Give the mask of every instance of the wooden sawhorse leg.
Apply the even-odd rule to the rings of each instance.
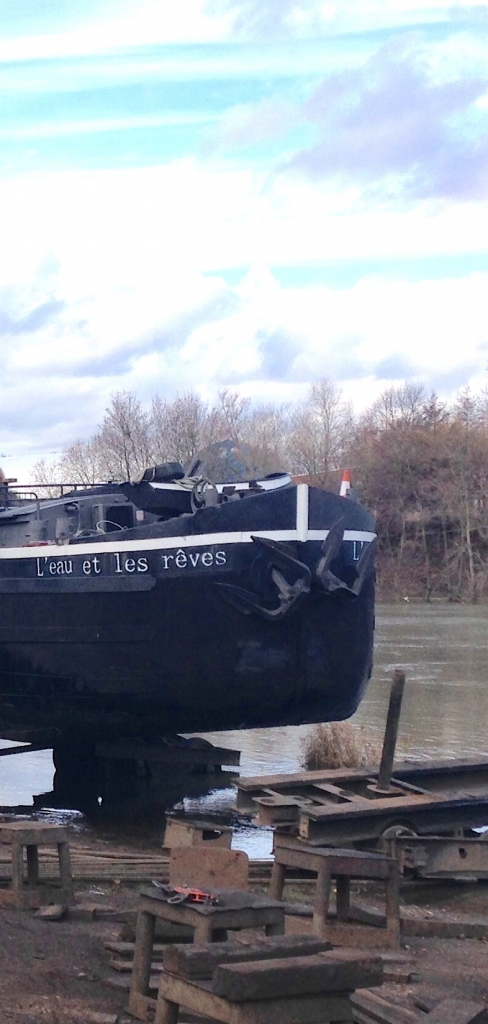
[[[155,1018],[154,1019],[154,1024],[177,1024],[179,1009],[179,1005],[161,997],[160,995],[157,1002]]]
[[[128,1006],[129,1012],[143,1020],[147,1020],[149,1002],[153,1006],[153,1000],[149,1000],[149,985],[155,925],[155,916],[145,911],[139,911],[137,920],[132,981]]]
[[[328,865],[326,862],[319,867],[317,878],[316,889],[313,910],[313,933],[321,937],[326,936],[327,930],[327,921],[330,901],[331,883],[331,873]]]
[[[278,863],[275,858],[272,869],[270,885],[268,895],[270,899],[274,899],[280,901],[282,897],[285,880],[286,868],[284,864]]]
[[[336,878],[336,898],[337,920],[345,922],[349,921],[350,901],[350,878],[346,875],[338,875]]]
[[[12,855],[12,890],[17,893],[21,893],[23,889],[23,846],[19,843],[14,841],[12,844],[11,857]]]
[[[39,882],[39,868],[38,847],[35,845],[26,845],[27,863],[27,880],[29,885],[37,885]]]

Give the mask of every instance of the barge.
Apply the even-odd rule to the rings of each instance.
[[[62,489],[56,497],[39,497],[39,492],[4,481],[0,486],[0,738],[49,744],[73,757],[87,745],[131,735],[151,742],[161,735],[330,721],[347,718],[355,711],[371,675],[373,646],[375,533],[373,517],[358,502],[304,483],[294,483],[289,474],[252,475],[240,450],[227,441],[200,455],[185,472],[177,463],[149,468],[138,482]]]

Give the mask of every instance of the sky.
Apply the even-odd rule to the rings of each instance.
[[[221,388],[236,389],[255,404],[301,401],[313,381],[328,376],[360,412],[385,389],[410,379],[450,400],[459,388],[483,386],[488,363],[488,8],[481,0],[177,0],[3,0],[0,11],[0,466],[26,483],[35,461],[56,459],[64,446],[95,433],[114,392],[131,391],[148,407],[155,392],[169,400],[192,389],[211,403]]]

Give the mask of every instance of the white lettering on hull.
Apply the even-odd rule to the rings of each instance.
[[[52,559],[47,556],[35,558],[36,578],[47,578],[73,575],[77,576],[94,577],[102,575],[117,576],[142,574],[149,573],[150,568],[148,556],[133,557],[120,551],[107,553],[107,561],[103,559],[104,554],[103,549],[99,554],[88,557]],[[174,569],[179,571],[216,568],[226,566],[228,559],[227,551],[223,549],[215,551],[209,550],[186,551],[179,547],[174,554],[161,554],[161,566],[163,570]]]
[[[174,555],[162,555],[161,557],[164,571],[170,568],[176,568],[182,570],[189,568],[195,569],[201,566],[208,568],[225,565],[227,561],[227,554],[225,550],[220,550],[215,553],[209,550],[201,552],[185,552],[181,547]]]
[[[65,576],[73,574],[73,559],[60,559],[54,560],[46,558],[36,558],[37,576],[39,577],[50,576]]]

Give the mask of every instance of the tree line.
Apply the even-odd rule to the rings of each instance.
[[[451,403],[441,402],[435,394],[428,395],[416,382],[386,389],[365,413],[357,416],[334,383],[325,378],[313,383],[305,400],[295,405],[254,404],[234,390],[223,389],[214,403],[206,403],[193,391],[168,401],[156,394],[147,410],[132,391],[114,393],[101,424],[92,437],[67,446],[56,463],[39,462],[34,469],[35,483],[69,481],[88,485],[96,482],[134,479],[149,466],[170,461],[185,463],[210,443],[230,437],[247,445],[256,464],[266,473],[282,469],[312,477],[314,484],[336,490],[343,467],[351,468],[357,497],[376,515],[378,538],[378,579],[380,596],[475,601],[488,593],[488,388],[477,394],[463,388]]]

